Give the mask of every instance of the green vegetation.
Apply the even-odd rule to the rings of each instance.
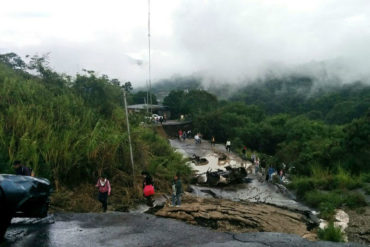
[[[319,239],[326,241],[339,242],[344,242],[344,235],[341,230],[340,228],[335,227],[333,223],[332,222],[324,229],[318,229],[318,235]]]
[[[135,164],[135,177],[133,177],[129,154],[127,131],[123,106],[122,89],[117,79],[109,79],[106,75],[99,76],[91,70],[79,75],[74,78],[56,73],[47,66],[47,60],[43,57],[32,57],[28,65],[14,54],[5,54],[0,56],[0,173],[13,173],[11,163],[17,159],[33,169],[37,176],[49,178],[53,183],[57,192],[53,201],[54,205],[61,208],[80,211],[94,210],[95,194],[94,187],[98,174],[106,173],[112,184],[112,196],[110,200],[116,209],[124,210],[142,198],[140,172],[145,168],[153,174],[158,192],[170,190],[170,184],[173,175],[180,171],[185,181],[191,172],[180,155],[174,152],[167,142],[151,129],[139,125],[140,119],[131,117],[132,138]],[[126,90],[130,89],[130,83],[125,83]]]
[[[187,114],[192,117],[195,131],[203,134],[204,138],[210,139],[213,135],[218,143],[225,143],[227,139],[231,139],[233,152],[240,153],[245,144],[250,151],[258,152],[261,158],[262,167],[274,167],[281,170],[284,163],[292,181],[291,186],[297,193],[298,197],[313,206],[321,209],[323,217],[330,218],[336,208],[345,206],[353,208],[366,205],[363,195],[353,192],[359,188],[368,189],[370,166],[370,87],[360,82],[346,85],[317,85],[312,78],[305,76],[291,76],[283,78],[270,78],[252,83],[240,88],[229,100],[219,100],[203,90],[178,91],[171,91],[164,100],[164,104],[168,106],[177,114]]]

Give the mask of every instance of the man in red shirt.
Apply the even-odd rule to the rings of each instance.
[[[98,199],[102,204],[103,211],[106,212],[107,210],[107,200],[109,195],[110,197],[111,189],[110,183],[106,176],[101,175],[103,176],[100,176],[96,185],[96,186],[99,190],[99,194]]]

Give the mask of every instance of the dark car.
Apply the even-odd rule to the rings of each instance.
[[[10,222],[13,217],[46,217],[49,205],[49,201],[50,189],[51,189],[49,180],[41,178],[37,178],[29,176],[23,176],[4,174],[0,174],[0,239],[2,239]]]

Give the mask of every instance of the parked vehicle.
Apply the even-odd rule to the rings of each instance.
[[[49,180],[41,178],[37,178],[29,176],[24,176],[5,174],[0,174],[0,239],[2,239],[13,217],[31,217],[42,218],[47,216],[49,205],[49,197],[51,189]]]
[[[159,122],[162,117],[163,120],[163,117],[157,114],[152,114],[152,116],[146,117],[144,118],[150,121],[152,121]]]
[[[162,118],[163,117],[156,114],[152,114],[152,115],[151,119],[155,121],[159,121],[161,117]]]

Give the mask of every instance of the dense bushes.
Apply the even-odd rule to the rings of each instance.
[[[118,203],[123,194],[128,195],[123,197],[128,200],[125,205],[129,204],[141,196],[140,189],[141,178],[136,178],[137,189],[133,183],[134,179],[130,162],[127,132],[122,99],[122,90],[117,80],[111,80],[106,75],[100,76],[89,70],[86,74],[79,74],[74,79],[56,73],[46,66],[42,59],[34,59],[34,72],[30,74],[24,70],[19,69],[15,70],[12,63],[5,64],[0,61],[0,173],[13,173],[11,163],[17,159],[22,160],[25,165],[32,167],[37,176],[47,177],[53,181],[58,191],[73,190],[87,184],[95,184],[98,175],[105,172],[111,180],[116,195],[111,198]],[[138,118],[131,118],[132,136],[136,177],[144,169],[151,170],[158,184],[162,184],[162,190],[168,190],[173,175],[180,171],[186,179],[190,172],[181,156],[175,153],[166,141],[149,128],[140,126]],[[73,207],[73,202],[70,203],[68,207]]]

